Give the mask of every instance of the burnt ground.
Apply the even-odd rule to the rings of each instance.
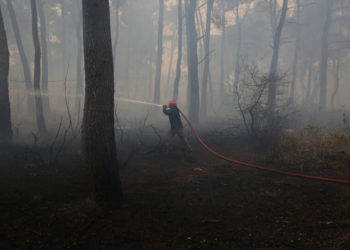
[[[134,155],[127,165],[121,167],[121,175],[125,197],[124,205],[120,209],[104,210],[95,205],[91,198],[91,182],[88,172],[82,165],[78,153],[65,154],[56,167],[38,166],[20,157],[22,150],[17,148],[16,153],[1,153],[2,161],[0,171],[0,249],[350,249],[350,186],[346,185],[318,182],[277,175],[233,165],[210,155],[195,143],[191,158],[187,156],[177,147],[169,153],[163,152],[154,152]],[[245,147],[233,142],[214,145],[217,150],[238,159],[262,164],[264,158],[261,153],[254,153]],[[348,168],[332,170],[318,170],[306,174],[328,175],[350,179]]]

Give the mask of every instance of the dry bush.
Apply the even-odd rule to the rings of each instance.
[[[285,166],[298,168],[302,172],[317,168],[317,169],[346,167],[350,166],[350,126],[348,118],[344,113],[342,124],[330,131],[326,131],[317,126],[309,125],[302,131],[285,133],[280,136],[278,144],[270,156],[269,156],[274,163],[278,163]]]

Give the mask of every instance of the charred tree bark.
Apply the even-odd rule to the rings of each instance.
[[[204,45],[204,54],[205,58],[202,81],[201,98],[201,115],[205,117],[207,113],[207,91],[208,79],[210,67],[210,42],[211,28],[210,30],[211,24],[211,14],[213,6],[214,0],[207,0],[206,24],[205,38]]]
[[[189,118],[195,123],[199,123],[199,90],[198,69],[197,38],[197,33],[195,25],[195,13],[197,5],[197,0],[189,0],[188,6],[186,8],[186,28],[187,42],[188,76],[188,87],[189,93],[188,91]]]
[[[237,90],[240,78],[240,73],[241,47],[242,35],[241,26],[241,22],[239,14],[239,7],[240,3],[239,0],[237,0],[236,5],[236,10],[235,8],[236,13],[235,14],[236,18],[237,36],[236,56],[235,60],[234,73],[233,95],[233,105],[236,105],[237,99]]]
[[[270,68],[269,78],[268,99],[268,110],[269,110],[271,114],[275,111],[276,103],[276,91],[277,85],[276,87],[278,60],[280,45],[280,41],[282,32],[286,17],[288,2],[288,0],[283,0],[283,3],[281,16],[278,25],[274,34],[273,49],[273,53]]]
[[[224,104],[225,94],[225,88],[224,83],[225,79],[224,74],[224,57],[225,51],[224,53],[225,43],[225,32],[226,28],[225,9],[225,1],[223,0],[221,2],[222,8],[221,12],[222,18],[222,26],[221,45],[220,64],[220,94],[221,104]]]
[[[114,69],[115,67],[114,74],[114,78],[115,82],[117,81],[116,72],[117,72],[116,68],[117,60],[117,47],[119,39],[119,22],[120,22],[119,18],[120,0],[116,0],[115,2],[116,8],[116,21],[115,26],[116,24],[115,31],[115,35],[113,45],[113,55]]]
[[[328,36],[331,24],[332,12],[333,0],[325,0],[326,14],[326,18],[325,22],[323,26],[322,40],[321,51],[320,74],[319,79],[320,92],[319,107],[320,110],[325,110],[327,105],[327,82],[328,60]]]
[[[111,38],[110,23],[109,0],[83,0],[83,27],[84,47],[86,90],[86,94],[84,110],[83,133],[83,146],[86,163],[92,171],[94,179],[95,189],[95,198],[96,202],[102,205],[117,205],[121,204],[122,198],[122,193],[117,160],[114,126],[114,88],[113,59]]]
[[[34,47],[35,51],[34,64],[34,81],[35,99],[36,115],[37,125],[39,132],[44,133],[46,132],[46,126],[43,111],[43,107],[40,86],[40,76],[41,56],[41,52],[38,31],[38,20],[37,11],[36,0],[31,0],[32,22],[32,31]]]
[[[82,60],[83,52],[82,43],[83,45],[82,36],[82,19],[80,15],[79,14],[78,21],[75,25],[75,29],[77,45],[76,66],[76,80],[77,78],[76,87],[76,94],[77,96],[75,106],[76,110],[80,116],[81,106],[81,102],[82,98],[81,96],[83,93],[83,86],[82,65]],[[80,2],[78,2],[78,8],[79,12],[77,13],[81,13],[81,9]]]
[[[48,111],[50,110],[49,102],[48,89],[48,64],[47,45],[46,24],[45,12],[44,11],[43,4],[44,6],[43,0],[39,0],[38,3],[38,12],[40,20],[40,34],[41,52],[42,62],[41,66],[42,70],[42,90],[44,94],[43,99],[44,106],[47,112]]]
[[[32,84],[30,67],[28,61],[27,57],[25,53],[18,24],[15,12],[13,8],[11,0],[7,0],[7,5],[10,16],[12,26],[17,46],[18,50],[20,56],[23,69],[25,84],[27,91],[32,91],[33,87]],[[34,108],[34,99],[33,95],[29,94],[28,93],[27,98],[28,111],[33,114]]]
[[[290,93],[290,99],[289,97],[290,104],[292,104],[293,105],[295,101],[295,90],[297,71],[297,65],[299,52],[300,42],[300,0],[296,0],[297,13],[297,17],[296,24],[297,25],[296,34],[295,46],[293,63],[292,76],[291,86]]]
[[[9,53],[6,33],[5,29],[0,5],[0,142],[6,142],[10,141],[12,137],[11,120],[10,106],[9,95],[8,85],[9,63]]]
[[[182,34],[183,36],[182,27],[183,23],[182,16],[182,0],[178,0],[178,53],[176,67],[176,76],[174,82],[174,88],[173,95],[173,99],[176,100],[178,99],[178,94],[179,84],[181,75],[181,71],[182,51]]]
[[[160,88],[161,72],[162,64],[163,44],[163,31],[164,11],[164,0],[159,0],[159,8],[158,29],[158,37],[157,56],[156,73],[155,77],[154,92],[154,102],[159,104],[160,100]]]
[[[171,51],[169,63],[167,75],[167,79],[166,88],[165,94],[167,94],[164,96],[168,97],[170,85],[170,80],[172,71],[173,59],[175,49],[175,45],[176,35],[175,36],[172,40],[171,43]]]

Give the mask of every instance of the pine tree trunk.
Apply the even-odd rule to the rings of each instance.
[[[76,36],[77,45],[76,46],[77,50],[76,61],[76,80],[77,78],[76,87],[76,94],[77,96],[75,100],[75,108],[79,116],[80,115],[82,98],[83,90],[83,86],[82,65],[82,60],[83,52],[82,43],[83,45],[82,36],[82,20],[79,15],[78,21],[76,24],[75,30]],[[80,1],[79,3],[79,7],[78,9],[81,14],[81,10]]]
[[[327,82],[328,60],[328,36],[330,28],[331,23],[332,13],[333,0],[325,0],[326,14],[326,19],[323,28],[322,38],[321,57],[319,82],[320,90],[319,109],[321,110],[325,110],[327,105]]]
[[[197,33],[195,25],[195,13],[197,5],[197,0],[189,0],[189,3],[187,7],[186,14],[186,24],[187,46],[188,72],[188,88],[189,92],[188,95],[189,113],[189,117],[193,123],[199,123],[199,91],[198,68],[197,43]]]
[[[278,61],[280,45],[280,41],[282,32],[286,17],[288,2],[288,0],[283,0],[283,4],[281,16],[278,25],[274,34],[273,49],[273,54],[270,67],[269,79],[268,96],[268,109],[272,115],[273,112],[274,113],[276,106],[276,91],[277,85],[276,87]]]
[[[83,21],[85,73],[86,84],[83,129],[83,146],[86,163],[92,171],[94,179],[95,189],[95,198],[96,202],[102,205],[117,205],[121,204],[122,198],[122,193],[116,153],[116,147],[114,127],[114,83],[112,47],[110,25],[109,0],[83,0]]]
[[[10,141],[12,137],[11,120],[10,106],[9,95],[8,85],[9,63],[9,53],[6,33],[5,29],[0,5],[0,142],[6,142]]]
[[[311,85],[312,81],[313,67],[313,62],[311,61],[308,68],[308,74],[307,83],[307,87],[304,103],[306,104],[310,104],[311,102],[310,97],[311,99]]]
[[[117,47],[119,39],[119,25],[120,19],[119,21],[119,16],[120,0],[116,0],[116,21],[115,26],[116,24],[115,31],[115,35],[113,45],[113,53],[114,69],[115,67],[114,74],[114,79],[116,83],[117,81],[117,74],[116,76],[117,70],[116,71],[117,65]]]
[[[234,75],[233,94],[233,105],[236,105],[237,99],[237,90],[240,78],[240,72],[241,48],[242,33],[241,30],[241,21],[239,15],[239,1],[237,0],[236,11],[235,15],[236,15],[237,38],[236,54],[234,70]]]
[[[292,106],[295,102],[295,94],[297,70],[298,55],[299,51],[300,43],[300,0],[296,0],[297,10],[297,19],[296,26],[297,24],[296,35],[295,46],[293,63],[292,76],[291,86],[290,95],[290,104],[292,104]]]
[[[32,22],[32,31],[34,47],[35,51],[34,64],[34,81],[35,98],[36,116],[38,131],[42,133],[45,133],[47,129],[46,130],[46,125],[43,112],[43,107],[40,86],[40,80],[41,52],[38,31],[38,20],[37,11],[36,0],[31,0]]]
[[[183,34],[182,29],[182,0],[178,0],[178,53],[176,67],[176,76],[174,82],[174,88],[173,95],[173,99],[176,100],[178,99],[178,94],[179,84],[181,75],[181,71],[182,51],[182,38]]]
[[[27,91],[32,91],[33,87],[32,88],[31,72],[27,57],[25,53],[18,24],[15,12],[13,8],[11,0],[7,0],[7,5],[10,16],[12,26],[18,50],[20,56],[23,69],[25,84]],[[29,113],[34,113],[34,96],[29,93],[27,96],[27,100],[28,110]]]
[[[334,89],[331,98],[331,103],[333,109],[336,101],[338,105],[339,103],[339,81],[340,63],[340,53],[338,50],[338,54],[333,64],[334,64],[333,75],[334,73]]]
[[[225,51],[225,32],[226,28],[225,9],[225,1],[223,0],[221,2],[222,7],[221,11],[222,19],[222,25],[221,44],[220,63],[220,96],[221,104],[224,104],[225,100],[225,85],[224,87],[225,80],[224,71],[225,71],[224,67],[224,63],[225,57],[224,59]]]
[[[158,29],[158,37],[157,56],[156,73],[155,77],[154,92],[154,102],[159,104],[160,100],[160,88],[161,72],[162,64],[163,44],[163,31],[164,11],[164,0],[159,0],[159,8]]]
[[[46,21],[45,14],[43,6],[43,0],[39,0],[38,3],[38,12],[40,20],[40,36],[41,48],[42,66],[41,64],[42,70],[42,91],[44,94],[43,99],[43,103],[46,111],[50,111],[50,106],[48,92],[48,63],[47,46],[46,25]]]
[[[202,81],[201,96],[201,113],[203,117],[205,117],[207,113],[207,91],[208,79],[210,67],[210,41],[211,29],[210,31],[211,23],[211,14],[213,6],[214,0],[207,0],[206,24],[206,26],[204,48],[204,57],[205,57]]]

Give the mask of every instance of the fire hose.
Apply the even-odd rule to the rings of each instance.
[[[265,167],[258,165],[245,162],[232,159],[219,153],[218,153],[208,146],[200,137],[194,128],[192,124],[185,114],[180,110],[179,109],[180,113],[181,114],[191,129],[193,133],[201,145],[208,151],[215,156],[232,163],[243,166],[257,169],[282,175],[283,175],[302,178],[307,179],[322,181],[335,183],[350,184],[350,180],[346,180],[329,178],[314,176],[301,174],[270,168]]]

